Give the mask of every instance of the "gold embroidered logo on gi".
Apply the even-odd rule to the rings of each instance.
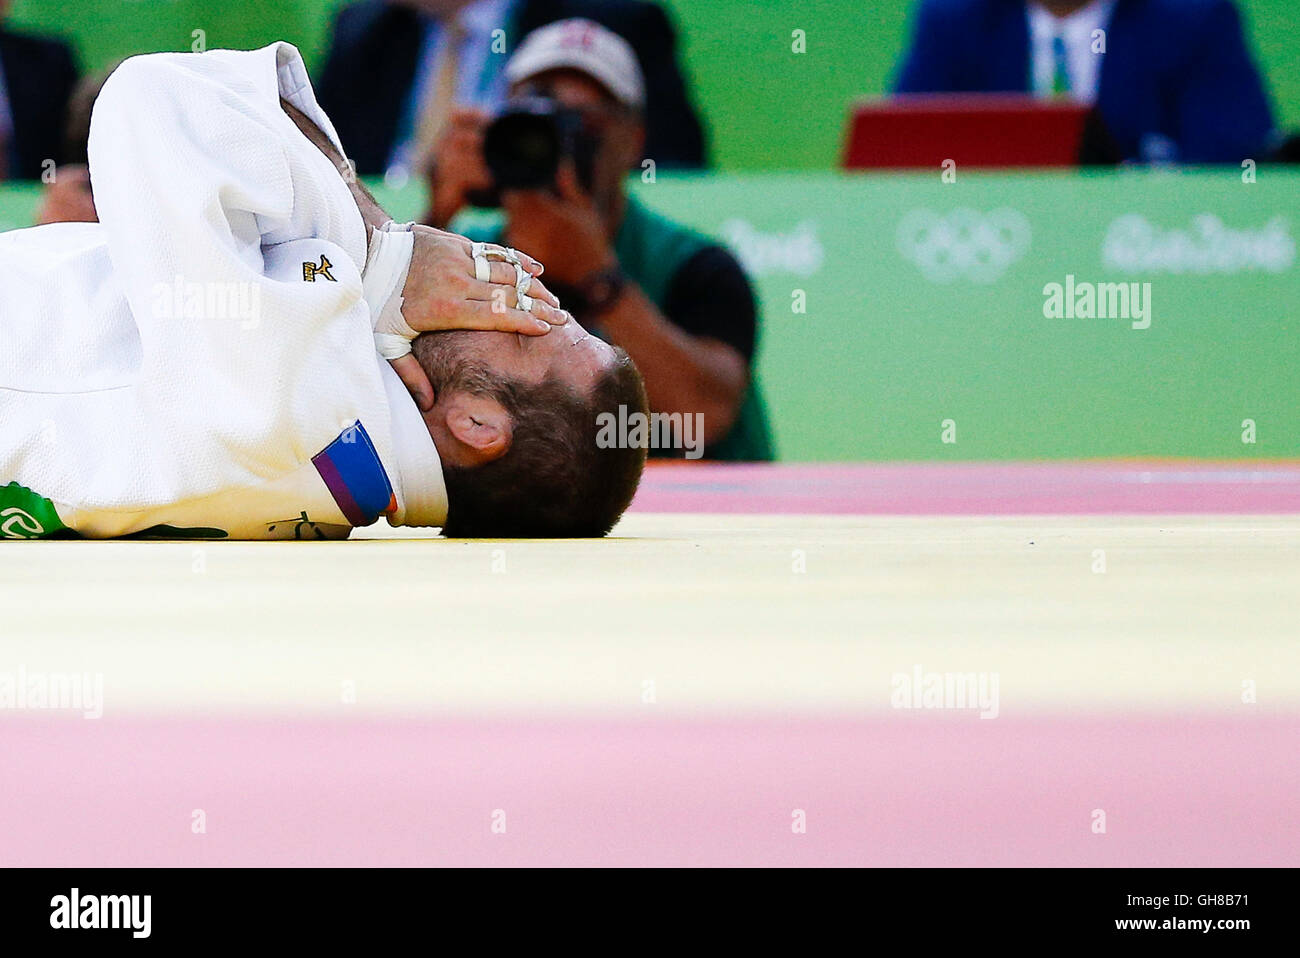
[[[303,277],[305,282],[315,282],[316,277],[320,276],[331,282],[337,282],[336,278],[331,274],[332,264],[323,253],[319,265],[309,262],[303,262]]]

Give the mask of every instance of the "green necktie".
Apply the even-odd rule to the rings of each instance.
[[[1067,51],[1063,35],[1058,34],[1053,37],[1052,45],[1054,64],[1052,87],[1053,96],[1058,97],[1068,96],[1071,90]]]

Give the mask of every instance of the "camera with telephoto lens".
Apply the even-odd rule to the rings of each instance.
[[[592,189],[595,161],[600,142],[595,132],[587,127],[582,112],[562,106],[553,98],[535,96],[511,99],[485,130],[483,149],[485,162],[493,178],[493,188],[470,195],[469,200],[474,206],[491,207],[500,206],[500,195],[503,190],[556,190],[556,177],[561,164],[565,159],[573,161],[580,187],[589,194]]]

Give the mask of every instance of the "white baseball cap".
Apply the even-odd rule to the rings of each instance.
[[[549,24],[529,33],[506,65],[506,78],[513,84],[551,70],[568,68],[583,72],[599,82],[618,100],[626,106],[638,109],[644,107],[645,93],[643,75],[632,47],[622,37],[593,21],[583,18],[571,18]]]

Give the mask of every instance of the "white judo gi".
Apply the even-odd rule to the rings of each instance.
[[[257,51],[148,55],[127,60],[106,83],[94,109],[89,153],[99,224],[58,224],[0,234],[0,538],[34,538],[54,535],[267,538],[340,537],[385,515],[393,525],[443,525],[448,507],[439,456],[416,406],[392,368],[376,353],[370,309],[361,296],[368,233],[349,188],[336,168],[281,109],[282,97],[309,117],[344,154],[333,126],[318,106],[297,49],[283,42]]]

